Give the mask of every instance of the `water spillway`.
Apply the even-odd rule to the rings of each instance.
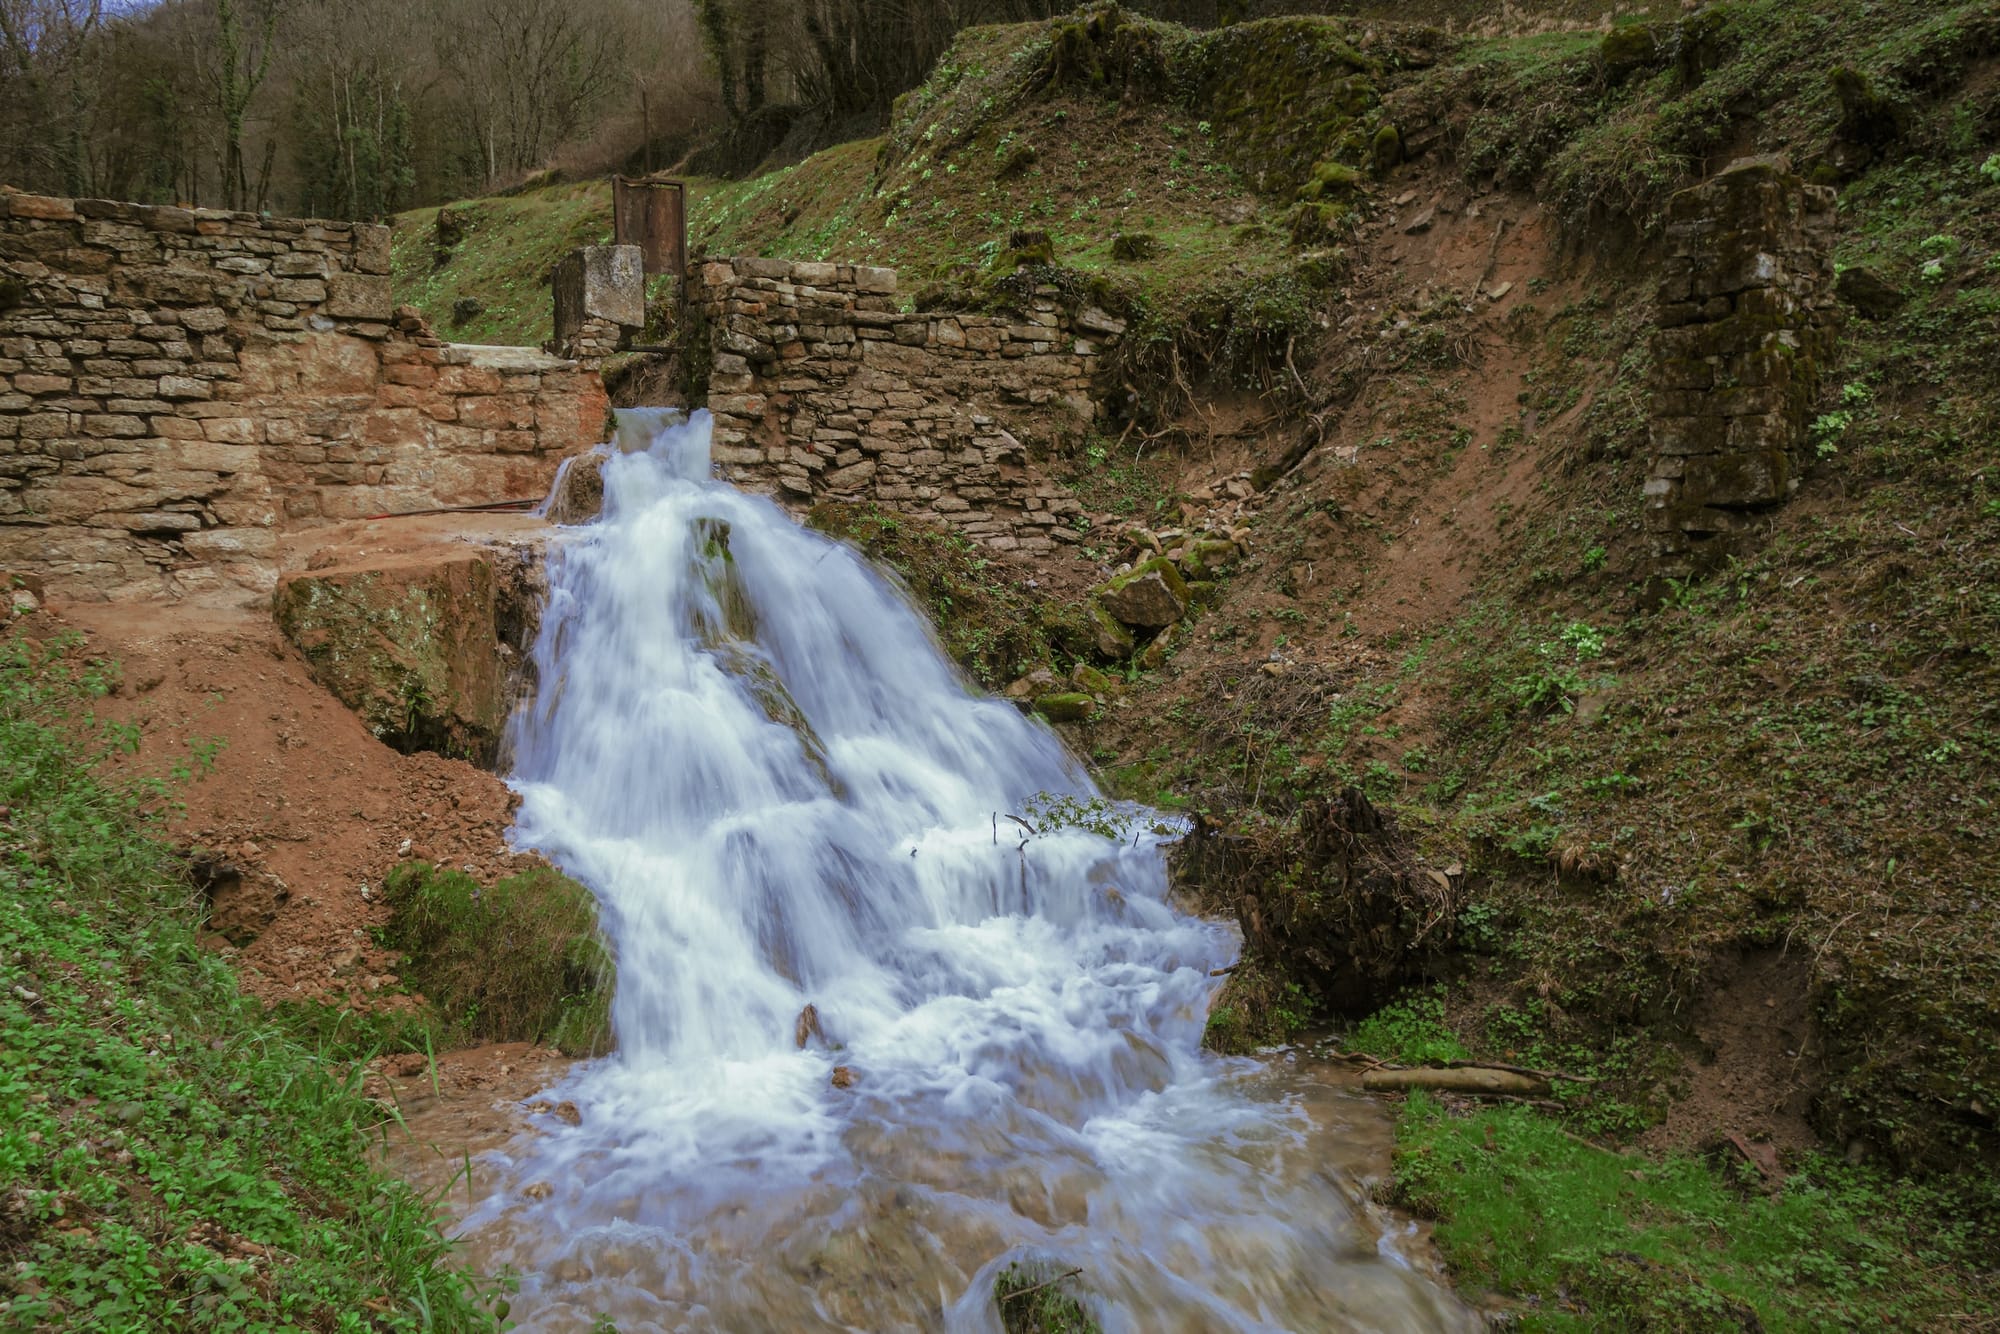
[[[535,693],[514,725],[517,837],[593,888],[617,959],[616,1055],[576,1069],[561,1090],[581,1122],[517,1146],[497,1164],[509,1183],[466,1220],[478,1262],[523,1276],[514,1314],[527,1328],[574,1329],[606,1314],[623,1330],[997,1330],[992,1275],[1015,1259],[1077,1271],[1106,1330],[1445,1329],[1477,1327],[1445,1290],[1409,1264],[1329,1149],[1328,1125],[1254,1062],[1217,1060],[1198,1049],[1216,969],[1236,957],[1235,928],[1179,914],[1168,902],[1159,828],[1145,811],[1107,806],[1053,732],[966,685],[906,598],[852,550],[801,528],[771,502],[709,480],[707,418],[631,412],[606,463],[603,516],[553,545]]]

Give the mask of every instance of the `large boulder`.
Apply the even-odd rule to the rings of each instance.
[[[431,750],[483,764],[493,761],[511,707],[515,651],[503,642],[500,588],[506,577],[494,552],[383,558],[382,562],[301,572],[283,579],[274,598],[278,626],[303,653],[318,680],[353,711],[384,741],[402,751]]]
[[[1095,592],[1098,604],[1121,624],[1137,629],[1157,630],[1178,622],[1185,613],[1188,597],[1187,586],[1171,561],[1163,557],[1155,557],[1108,581]]]

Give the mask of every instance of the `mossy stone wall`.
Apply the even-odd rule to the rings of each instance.
[[[1650,432],[1653,463],[1645,489],[1645,511],[1659,574],[1680,578],[1707,568],[1738,548],[1760,514],[1785,501],[1797,486],[1801,450],[1837,331],[1831,255],[1835,210],[1834,191],[1805,183],[1782,158],[1743,159],[1701,185],[1675,195],[1669,204],[1657,334],[1654,339],[1653,409]]]

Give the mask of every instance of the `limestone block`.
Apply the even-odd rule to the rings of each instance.
[[[303,652],[317,677],[386,741],[406,749],[427,748],[475,759],[490,757],[506,718],[509,701],[501,668],[496,617],[498,577],[488,556],[471,555],[431,562],[390,564],[381,568],[341,567],[295,575],[280,582],[275,601],[278,626]]]
[[[324,313],[337,318],[378,321],[387,321],[392,317],[394,305],[390,279],[386,274],[362,273],[336,273],[325,281]],[[286,298],[304,300],[309,298]]]
[[[270,261],[269,270],[275,276],[286,278],[325,278],[331,270],[326,255],[318,252],[305,251],[283,254]]]
[[[363,274],[386,275],[390,272],[391,229],[385,225],[367,224],[356,224],[353,229],[352,268]]]
[[[209,418],[202,423],[205,439],[214,443],[253,445],[259,443],[262,437],[261,423],[246,417]]]
[[[6,205],[9,215],[15,218],[51,221],[70,221],[76,219],[77,213],[73,201],[68,199],[22,194],[6,195]]]
[[[897,290],[897,276],[894,270],[883,268],[863,266],[855,266],[853,284],[859,291],[869,293],[892,294]]]
[[[637,329],[645,324],[643,255],[637,246],[591,246],[574,251],[557,265],[553,278],[555,310],[555,340],[559,348],[574,340],[589,319],[603,320],[626,329]]]

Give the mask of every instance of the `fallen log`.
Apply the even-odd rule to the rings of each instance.
[[[1401,1092],[1417,1089],[1485,1096],[1536,1096],[1549,1094],[1551,1088],[1546,1080],[1513,1071],[1487,1067],[1462,1066],[1457,1068],[1421,1067],[1405,1069],[1372,1068],[1362,1075],[1362,1085],[1365,1090],[1379,1092]]]

